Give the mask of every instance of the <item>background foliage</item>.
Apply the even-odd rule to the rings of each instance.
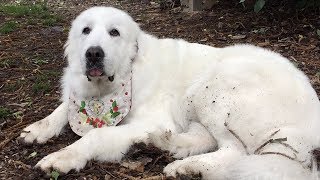
[[[291,6],[291,8],[294,8],[302,10],[302,9],[306,9],[319,8],[320,6],[320,0],[284,0],[287,1]],[[255,0],[255,2],[253,6],[254,11],[257,12],[261,11],[262,10],[264,6],[268,4],[268,0]],[[246,0],[240,0],[239,3],[243,4],[244,8],[245,6]]]

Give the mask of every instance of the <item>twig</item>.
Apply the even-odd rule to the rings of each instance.
[[[32,168],[32,166],[26,164],[20,161],[16,160],[11,160],[10,162],[9,160],[9,164],[11,162],[15,165],[19,165],[25,170],[31,170]]]
[[[27,121],[25,121],[21,119],[21,121],[13,126],[4,130],[4,132],[10,132],[14,131],[18,129],[19,129],[20,131],[21,127],[25,126],[25,125],[30,123],[33,122],[33,119],[31,119]]]
[[[120,176],[124,177],[131,180],[137,180],[141,178],[137,178],[123,173],[119,172],[114,172]]]
[[[273,139],[271,138],[281,130],[279,129],[277,130],[271,134],[268,138],[269,140],[268,140],[260,146],[254,151],[254,154],[259,154],[261,149],[265,146],[270,143],[269,141],[271,140],[269,139]]]
[[[275,152],[263,152],[259,155],[266,155],[271,154],[280,155],[290,159],[298,162],[302,162],[303,161],[298,161],[295,156],[294,158],[283,153]]]
[[[164,176],[162,175],[158,175],[156,176],[149,177],[140,179],[143,180],[159,180],[162,179],[160,180],[164,179]]]
[[[270,139],[257,148],[254,152],[254,154],[260,154],[260,150],[267,145],[271,143],[280,143],[284,141],[287,141],[287,138],[278,138],[276,139]]]
[[[273,133],[268,137],[271,138],[281,130],[279,129]]]
[[[99,163],[92,162],[93,164],[98,165],[98,168],[102,171],[113,177],[115,179],[120,179],[120,178],[115,176],[110,172],[106,170],[102,167],[101,166]]]
[[[6,137],[6,139],[0,143],[0,149],[1,151],[4,146],[5,148],[5,145],[11,141],[13,139],[19,136],[20,133],[18,132],[14,133],[13,133],[8,136],[10,137]]]
[[[156,163],[163,157],[166,155],[162,154],[160,156],[156,158],[154,162],[151,166],[151,168],[146,172],[148,173],[154,168]]]
[[[242,24],[244,23],[238,22],[234,23],[236,24],[240,24],[245,30],[246,27]]]
[[[227,122],[225,122],[224,125],[230,133],[234,136],[240,141],[243,146],[245,150],[247,155],[249,155],[249,153],[247,147],[247,146],[244,142],[234,131],[229,128]]]
[[[285,146],[286,147],[287,147],[293,151],[295,152],[293,153],[300,153],[290,145],[284,142],[277,142],[280,144]]]

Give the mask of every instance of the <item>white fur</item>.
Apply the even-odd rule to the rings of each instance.
[[[75,143],[42,159],[36,166],[48,172],[52,167],[66,173],[72,169],[78,170],[84,167],[87,161],[91,159],[106,161],[119,161],[134,142],[151,142],[181,158],[191,156],[182,160],[178,160],[168,165],[163,171],[168,175],[175,176],[179,173],[201,173],[204,179],[304,179],[317,178],[317,174],[311,174],[311,150],[319,146],[318,133],[320,129],[320,104],[316,93],[309,82],[308,78],[285,58],[276,53],[249,45],[236,45],[223,48],[216,48],[174,39],[158,39],[141,31],[136,23],[124,12],[113,8],[103,7],[95,7],[81,13],[72,24],[65,52],[68,59],[68,66],[65,70],[62,82],[63,94],[63,104],[43,121],[47,123],[37,122],[27,127],[21,137],[27,142],[39,141],[44,142],[53,136],[58,134],[67,122],[67,107],[70,90],[75,89],[84,97],[108,94],[130,69],[129,63],[133,58],[133,103],[132,110],[119,126],[92,130]],[[115,75],[115,80],[110,83],[106,77],[98,78],[88,81],[85,75],[85,51],[91,46],[101,46],[106,54],[105,71],[108,76]],[[120,33],[120,37],[111,37],[107,31],[116,27]],[[93,29],[88,36],[82,34],[82,28],[89,26]],[[279,141],[260,146],[270,139],[277,139]],[[264,154],[272,151],[277,154]]]

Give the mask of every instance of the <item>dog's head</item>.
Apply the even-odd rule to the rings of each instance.
[[[88,77],[88,80],[95,79],[102,79],[107,78],[111,83],[114,79],[125,75],[130,69],[130,65],[131,61],[135,56],[137,52],[137,40],[140,31],[139,27],[127,13],[117,9],[109,7],[93,7],[81,13],[73,22],[69,34],[68,40],[65,46],[65,54],[67,57],[70,68],[74,71],[79,72]]]

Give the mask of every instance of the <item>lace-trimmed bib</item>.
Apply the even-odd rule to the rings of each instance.
[[[69,98],[68,116],[68,120],[72,130],[78,135],[81,136],[85,135],[87,132],[94,128],[101,128],[107,126],[116,126],[129,112],[131,108],[131,99],[132,73],[126,80],[120,85],[114,93],[101,97],[93,97],[86,99],[79,99],[76,91],[72,91]]]

